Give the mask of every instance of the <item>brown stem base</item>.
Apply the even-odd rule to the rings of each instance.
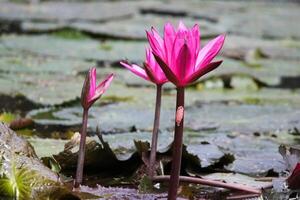
[[[79,154],[78,157],[77,165],[76,176],[74,184],[74,188],[78,188],[82,182],[83,176],[84,159],[85,155],[85,149],[86,139],[87,131],[86,133],[87,128],[88,110],[86,109],[83,110],[83,115],[82,126],[80,142],[80,146],[78,154]]]
[[[234,183],[226,183],[221,181],[205,179],[201,178],[190,177],[184,176],[180,176],[179,178],[180,182],[185,182],[199,184],[211,186],[224,188],[229,189],[242,191],[247,192],[254,194],[261,194],[261,190],[252,187]],[[153,179],[153,181],[158,182],[170,181],[170,176],[154,176]]]
[[[156,101],[155,110],[154,122],[153,129],[151,147],[150,156],[148,170],[148,176],[152,179],[154,175],[155,170],[156,156],[157,148],[157,144],[159,128],[160,115],[161,105],[161,97],[162,87],[161,85],[157,85]]]

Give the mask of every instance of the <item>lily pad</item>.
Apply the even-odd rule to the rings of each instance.
[[[197,158],[200,162],[201,167],[205,168],[206,167],[213,165],[218,162],[223,158],[224,154],[216,145],[209,144],[203,143],[205,144],[191,144],[187,145],[186,150],[188,153],[192,155],[197,157]]]
[[[133,62],[142,62],[145,55],[144,50],[145,46],[145,42],[127,41],[99,41],[91,39],[77,40],[65,40],[65,39],[53,36],[48,36],[44,35],[42,36],[4,36],[0,38],[0,44],[4,45],[7,49],[13,49],[19,51],[24,51],[28,53],[35,54],[42,56],[46,56],[62,58],[74,58],[87,60],[91,60],[111,62],[116,62],[123,59],[128,59]]]
[[[202,176],[209,179],[219,180],[224,181],[228,183],[237,183],[245,185],[256,188],[262,188],[269,185],[271,183],[264,181],[259,181],[252,177],[236,173],[213,173],[208,175]]]
[[[73,23],[69,26],[77,30],[79,30],[97,35],[109,37],[114,38],[142,40],[146,40],[145,30],[149,30],[152,27],[156,27],[160,31],[161,35],[165,22],[170,22],[177,26],[179,21],[175,18],[169,17],[164,16],[164,17],[153,15],[138,15],[134,17],[117,22],[108,22],[100,24],[90,23],[83,23],[81,22],[77,23]],[[217,30],[214,26],[205,21],[188,18],[181,18],[187,26],[192,26],[196,23],[201,24],[201,37],[212,37],[218,35],[221,31]]]
[[[48,138],[44,139],[38,138],[28,138],[28,140],[30,143],[34,148],[36,153],[39,158],[44,157],[52,156],[53,154],[57,154],[62,151],[63,151],[64,147],[64,146],[67,142],[67,140],[50,139]]]
[[[97,21],[104,21],[118,18],[123,17],[127,17],[133,14],[135,8],[134,4],[130,3],[124,3],[122,2],[113,4],[105,2],[91,2],[87,3],[79,2],[48,2],[30,5],[10,3],[6,2],[2,2],[0,5],[0,18],[4,21],[20,21],[24,20],[31,21],[63,22],[67,22],[76,20]],[[127,9],[123,9],[125,5],[126,5]],[[80,13],[80,15],[77,14]]]

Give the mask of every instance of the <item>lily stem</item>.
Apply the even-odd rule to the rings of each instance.
[[[179,178],[181,167],[182,150],[183,136],[183,134],[184,114],[182,112],[182,117],[180,121],[175,120],[175,130],[173,146],[172,165],[171,171],[171,175],[169,183],[168,200],[176,200],[177,195],[177,191],[179,184]],[[176,113],[175,117],[177,120],[178,111],[180,108],[184,108],[184,87],[179,87],[177,88],[176,109]]]
[[[77,165],[76,176],[74,186],[76,188],[78,188],[82,182],[83,176],[84,161],[85,153],[86,142],[87,128],[88,113],[88,109],[83,109],[82,127],[81,132],[80,145],[78,158]]]
[[[162,85],[157,85],[156,90],[156,99],[155,112],[153,128],[152,139],[151,146],[150,159],[148,169],[148,174],[151,180],[153,178],[155,171],[156,158],[157,146],[158,134],[159,130],[160,116],[161,105],[161,101]]]

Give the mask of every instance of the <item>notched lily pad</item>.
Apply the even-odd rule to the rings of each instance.
[[[227,162],[224,160],[224,163],[220,163],[221,159],[226,159],[227,155],[223,152],[222,152],[218,146],[207,143],[203,143],[201,144],[190,144],[186,146],[186,150],[189,155],[190,156],[194,157],[198,160],[199,164],[202,168],[206,168],[218,164],[218,163],[224,166],[230,163],[235,159],[233,158],[228,160]]]

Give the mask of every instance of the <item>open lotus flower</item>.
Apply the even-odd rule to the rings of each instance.
[[[86,77],[83,87],[81,97],[81,103],[83,107],[83,108],[88,109],[95,101],[101,97],[101,96],[106,90],[109,86],[114,76],[113,74],[108,75],[104,80],[105,81],[101,82],[97,87],[96,84],[96,68],[94,67],[90,69],[89,72]]]
[[[218,67],[223,61],[211,62],[223,46],[225,35],[221,35],[212,40],[202,48],[200,48],[200,34],[199,27],[196,23],[190,30],[180,21],[177,31],[169,22],[164,26],[164,35],[163,39],[154,28],[147,32],[148,40],[155,58],[164,72],[168,79],[178,87],[183,87],[193,82],[202,76]]]
[[[150,81],[158,85],[161,85],[167,82],[168,80],[158,64],[155,59],[150,49],[147,48],[146,51],[146,59],[144,63],[144,68],[141,67],[135,64],[130,64],[125,61],[120,62],[122,65],[135,74],[140,77],[148,81]]]

